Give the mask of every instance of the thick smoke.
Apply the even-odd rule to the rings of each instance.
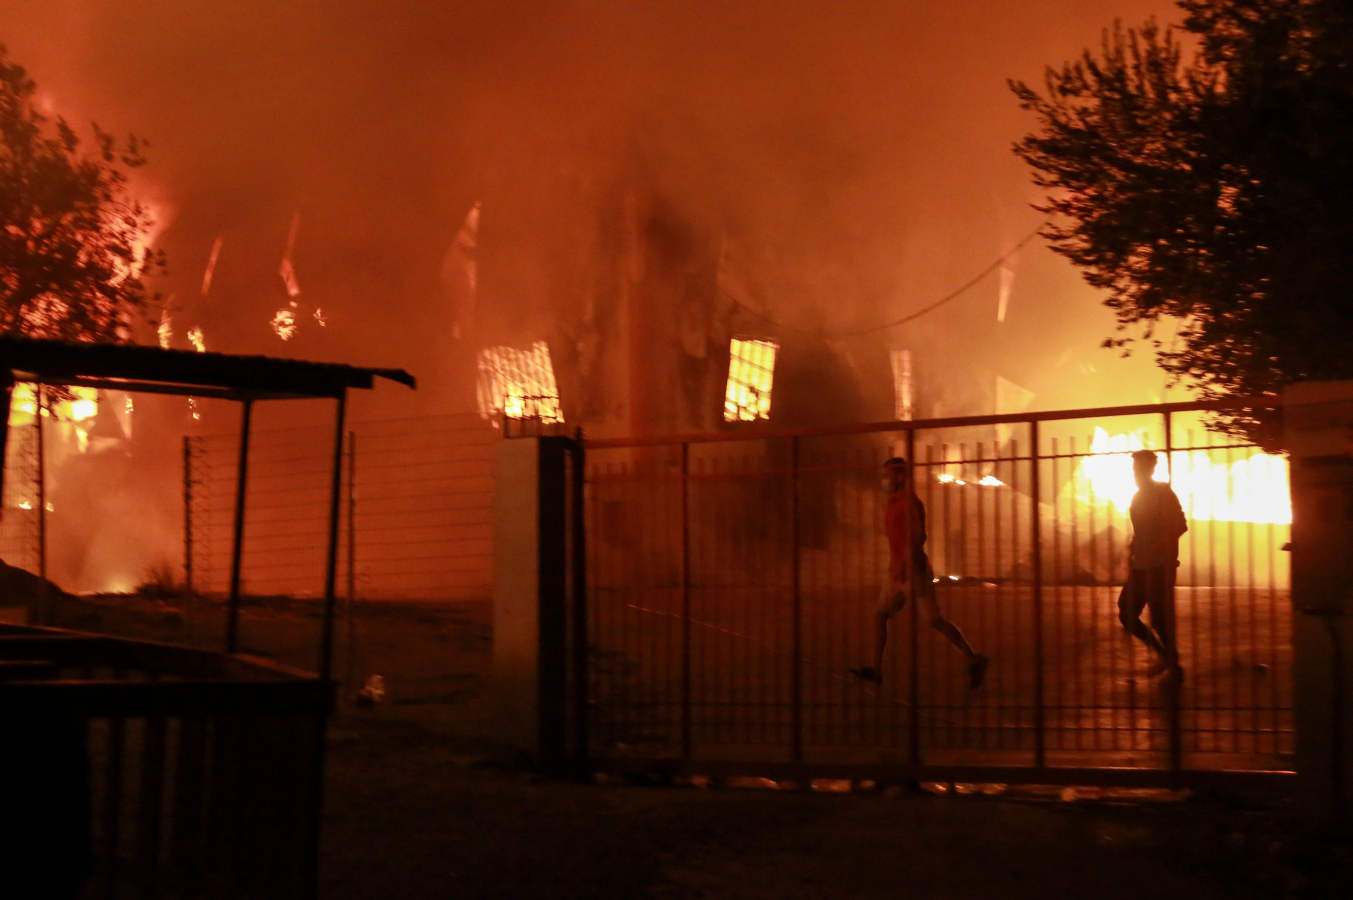
[[[37,80],[45,102],[68,119],[149,137],[151,163],[137,178],[161,214],[175,346],[187,348],[186,329],[201,326],[209,349],[406,367],[421,378],[417,394],[387,390],[355,399],[355,416],[473,409],[473,342],[456,333],[466,305],[444,273],[469,209],[481,202],[478,337],[524,342],[555,332],[562,307],[579,320],[578,281],[598,274],[575,264],[635,193],[647,199],[647,239],[657,247],[707,242],[688,256],[720,260],[749,287],[745,303],[791,330],[828,337],[900,318],[963,283],[1037,226],[1036,192],[1009,145],[1030,126],[1004,85],[1008,76],[1037,81],[1042,66],[1072,57],[1118,15],[1130,21],[1172,12],[1165,2],[946,3],[692,2],[307,2],[149,0],[134,8],[107,0],[7,8],[0,39]],[[993,371],[1034,394],[1035,407],[1077,406],[1161,399],[1164,383],[1145,355],[1126,362],[1097,347],[1113,321],[1078,275],[1034,240],[1004,268],[934,313],[886,334],[895,346],[941,348],[926,360],[935,407],[947,415],[991,412]],[[166,403],[158,433],[169,453],[184,427],[181,405]],[[301,293],[291,299],[279,271],[294,221],[299,221],[290,259]],[[297,332],[284,344],[269,324],[294,298]],[[203,272],[218,240],[220,249],[205,296]],[[217,431],[236,427],[228,416],[199,426]],[[849,358],[850,340],[830,345]],[[509,320],[482,311],[513,310]]]

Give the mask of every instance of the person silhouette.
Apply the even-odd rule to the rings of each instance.
[[[1189,529],[1178,498],[1170,485],[1153,479],[1157,458],[1154,451],[1140,450],[1132,454],[1133,472],[1138,488],[1131,502],[1130,511],[1133,533],[1129,548],[1129,572],[1118,599],[1119,618],[1126,632],[1142,642],[1156,655],[1148,670],[1148,675],[1158,675],[1169,669],[1177,673],[1179,669],[1174,622],[1174,587],[1178,558],[1179,538]],[[1151,624],[1142,623],[1140,616],[1144,608],[1149,609]]]
[[[881,685],[884,653],[887,641],[889,620],[904,608],[909,594],[914,596],[923,619],[968,658],[969,688],[976,689],[982,686],[990,659],[973,649],[959,628],[946,618],[941,611],[935,589],[933,572],[925,552],[927,537],[925,507],[914,491],[910,463],[902,457],[891,457],[883,465],[889,495],[885,515],[885,529],[890,551],[889,569],[876,615],[876,651],[873,665],[854,668],[849,672],[862,680]]]

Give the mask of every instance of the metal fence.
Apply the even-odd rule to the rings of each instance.
[[[343,452],[338,592],[363,599],[487,601],[491,593],[493,464],[497,433],[475,415],[454,415],[355,423]],[[332,459],[323,427],[257,431],[251,440],[241,577],[247,594],[313,598],[322,594]],[[236,433],[186,438],[184,456],[185,570],[193,588],[205,594],[228,590],[238,439]]]
[[[1195,406],[1179,405],[865,426],[847,432],[751,437],[716,435],[666,442],[591,441],[587,445],[586,505],[591,753],[610,764],[670,762],[711,770],[807,764],[849,771],[1030,772],[1046,778],[1118,772],[1150,778],[1161,773],[1289,769],[1293,750],[1289,573],[1285,546],[1290,518],[1285,462],[1202,428]],[[1181,677],[1148,677],[1149,652],[1124,633],[1116,606],[1132,530],[1126,511],[1134,489],[1129,453],[1141,447],[1162,451],[1158,478],[1170,477],[1189,520],[1174,594]],[[914,460],[918,493],[928,512],[929,549],[941,608],[992,663],[983,688],[969,690],[963,656],[917,617],[914,603],[892,619],[881,686],[861,682],[848,671],[873,661],[876,616],[888,562],[881,463],[895,454]]]

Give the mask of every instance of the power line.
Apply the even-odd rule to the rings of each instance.
[[[856,329],[832,334],[826,334],[781,322],[773,317],[747,306],[725,291],[724,295],[737,307],[770,323],[780,327],[828,340],[860,336],[900,326],[928,314],[958,298],[979,283],[1017,253],[1025,245],[1040,233],[1049,220],[1044,220],[1009,249],[956,288],[928,305],[897,319],[860,329]]]

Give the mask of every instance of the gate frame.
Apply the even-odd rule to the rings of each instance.
[[[1271,398],[1242,397],[1210,400],[882,422],[786,429],[767,428],[624,438],[583,439],[580,431],[573,455],[575,557],[574,623],[582,622],[572,641],[574,684],[578,695],[587,690],[587,657],[592,645],[586,634],[587,593],[583,544],[585,485],[580,475],[586,450],[681,446],[682,625],[680,727],[681,758],[625,758],[589,756],[588,697],[575,695],[575,769],[580,773],[596,770],[714,776],[752,775],[799,780],[810,777],[917,783],[923,781],[994,781],[1029,784],[1084,784],[1170,787],[1219,785],[1289,789],[1297,773],[1287,770],[1219,770],[1182,768],[1181,684],[1176,683],[1164,710],[1167,727],[1167,767],[1162,769],[1048,766],[1046,759],[1043,626],[1041,607],[1043,598],[1042,545],[1037,510],[1040,460],[1039,426],[1042,422],[1149,415],[1162,415],[1167,463],[1172,475],[1172,415],[1178,413],[1280,408],[1280,402]],[[910,704],[909,761],[904,764],[839,764],[802,761],[802,722],[799,686],[798,617],[794,619],[790,761],[747,762],[695,760],[692,753],[691,722],[690,601],[688,486],[690,445],[782,439],[791,442],[791,511],[798,503],[798,445],[800,437],[905,433],[910,459],[914,454],[915,432],[997,424],[1023,424],[1029,427],[1030,452],[1016,460],[1031,464],[1032,526],[1035,678],[1034,765],[1026,766],[930,765],[921,756],[915,696]],[[797,551],[791,580],[796,610],[800,599]],[[917,666],[916,627],[912,628],[911,667]],[[791,532],[797,544],[797,518]],[[913,670],[912,693],[919,683]]]

